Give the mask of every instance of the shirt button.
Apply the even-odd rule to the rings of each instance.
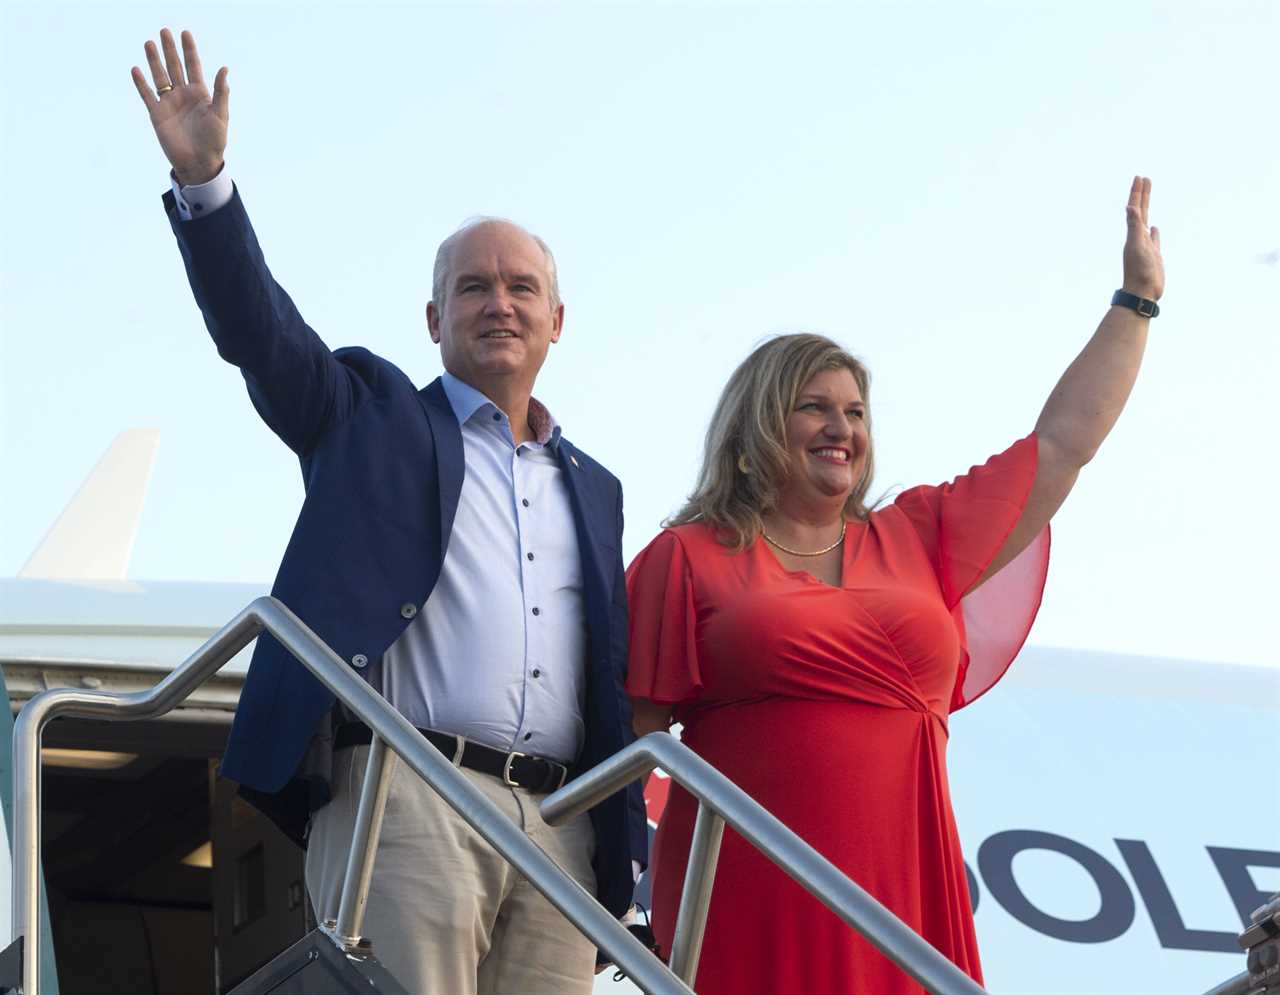
[[[532,614],[536,616],[540,615],[540,608],[536,606],[532,608]]]
[[[525,555],[527,556],[527,560],[532,561],[535,559],[533,552],[529,552]]]
[[[500,421],[502,417],[500,413],[494,411],[492,417],[495,422]]]
[[[362,669],[368,665],[368,658],[363,654],[356,654],[351,658],[351,662],[354,667],[358,669]]]
[[[416,616],[418,609],[413,603],[406,603],[400,607],[400,615],[406,619],[411,619]]]
[[[530,502],[526,499],[522,499],[521,503],[524,507],[528,507],[530,506]]]
[[[532,736],[532,732],[526,732],[523,737],[525,741],[526,741],[530,740]]]
[[[536,668],[532,671],[532,675],[535,679],[541,677],[541,670]]]

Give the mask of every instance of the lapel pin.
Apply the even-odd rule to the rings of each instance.
[[[579,463],[574,455],[570,454],[570,461],[575,467],[579,467]]]

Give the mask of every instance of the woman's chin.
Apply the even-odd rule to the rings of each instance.
[[[832,499],[847,500],[853,489],[853,481],[851,475],[845,472],[823,474],[815,482],[815,489],[825,497]]]

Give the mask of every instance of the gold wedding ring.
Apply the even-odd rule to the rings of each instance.
[[[156,90],[157,95],[162,95],[174,89],[173,84],[167,84],[162,86],[158,86]]]

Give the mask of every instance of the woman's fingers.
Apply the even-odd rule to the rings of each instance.
[[[1145,177],[1135,176],[1131,186],[1126,211],[1127,220],[1131,227],[1140,227],[1145,231],[1149,225],[1149,208],[1151,188],[1151,180]]]
[[[160,36],[164,59],[170,83],[175,87],[184,85],[186,81],[183,67],[174,38],[171,31],[166,28],[161,30]]]

